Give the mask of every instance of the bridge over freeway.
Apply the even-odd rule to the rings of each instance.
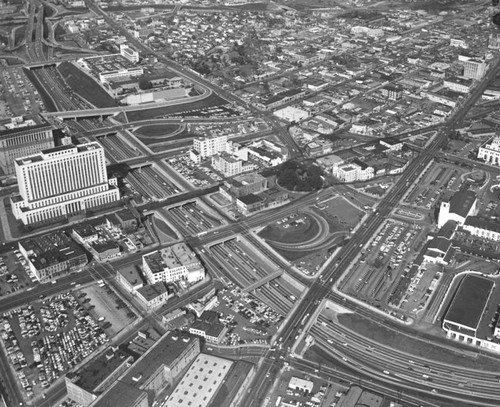
[[[47,61],[45,62],[41,62],[33,63],[25,65],[25,67],[31,70],[39,68],[43,68],[48,67],[57,66],[61,63],[57,61]]]
[[[242,290],[244,292],[251,292],[265,284],[279,277],[284,273],[283,269],[279,269],[279,270],[269,275],[264,278],[259,280],[252,284]]]

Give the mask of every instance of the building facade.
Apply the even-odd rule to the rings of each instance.
[[[181,280],[185,280],[189,283],[194,283],[201,280],[205,277],[205,270],[193,251],[185,243],[180,243],[148,254],[143,256],[143,271],[146,278],[151,285],[160,282],[173,282]]]
[[[21,127],[15,127],[0,131],[0,166],[5,174],[15,174],[15,159],[26,156],[38,153],[40,151],[54,147],[53,128],[50,124],[42,124],[33,126]]]
[[[199,153],[202,159],[209,157],[221,152],[226,151],[228,138],[227,135],[221,135],[221,136],[197,138],[193,139],[193,150]]]
[[[11,197],[12,209],[15,218],[26,224],[30,224],[84,212],[88,209],[115,202],[120,199],[119,191],[116,185],[116,180],[108,180],[105,163],[104,149],[96,142],[76,146],[72,145],[52,148],[35,155],[25,157],[15,160],[16,175],[19,187],[19,194]]]
[[[484,161],[489,164],[495,165],[496,166],[500,166],[500,137],[495,137],[488,141],[479,147],[477,158]]]

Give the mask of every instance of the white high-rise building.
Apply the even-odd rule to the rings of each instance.
[[[19,194],[11,197],[12,208],[14,216],[25,224],[41,222],[54,218],[67,216],[83,212],[90,208],[108,204],[120,200],[115,178],[108,181],[105,163],[104,149],[96,141],[87,144],[62,146],[44,150],[38,154],[20,158],[15,160],[15,168],[19,189]]]
[[[193,149],[198,152],[201,157],[204,158],[212,156],[220,152],[226,151],[228,138],[227,135],[222,135],[220,136],[205,137],[197,138],[193,139]]]
[[[486,61],[461,55],[458,59],[463,64],[464,70],[463,76],[468,79],[479,80],[483,77],[487,69],[487,65]]]

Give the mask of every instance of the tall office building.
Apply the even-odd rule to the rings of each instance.
[[[479,80],[483,77],[486,72],[487,67],[487,63],[483,60],[460,55],[458,59],[463,64],[464,70],[463,76],[468,79]]]
[[[25,224],[45,221],[54,218],[67,216],[84,212],[90,208],[108,204],[120,200],[119,192],[114,179],[108,181],[105,164],[104,149],[96,141],[87,144],[62,146],[44,150],[40,153],[15,160],[15,168],[19,189],[19,194],[11,197],[12,208],[14,216]]]
[[[36,124],[30,120],[26,121],[13,119],[12,122],[5,126],[5,130],[0,130],[0,166],[5,174],[14,174],[15,170],[14,160],[17,158],[25,156],[35,154],[42,150],[54,147],[53,128],[50,124],[46,123],[42,124]]]

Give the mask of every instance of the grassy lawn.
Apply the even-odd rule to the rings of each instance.
[[[117,105],[116,101],[89,76],[72,64],[68,62],[62,62],[57,69],[70,87],[80,96],[88,101],[95,106],[99,108],[113,107]]]
[[[392,348],[409,354],[458,366],[487,370],[497,369],[498,363],[491,358],[480,356],[476,359],[468,358],[464,352],[453,342],[449,342],[450,346],[456,347],[456,351],[419,340],[407,335],[401,334],[397,335],[393,330],[381,326],[356,314],[338,314],[339,323],[364,337],[386,345],[388,348]]]
[[[267,240],[283,243],[298,243],[307,241],[316,236],[319,231],[319,226],[315,219],[307,215],[302,215],[299,217],[305,219],[305,223],[296,223],[293,219],[279,225],[276,222],[268,226],[259,233],[259,236]],[[289,228],[284,228],[287,224]]]
[[[157,217],[154,218],[154,223],[157,229],[164,234],[174,239],[177,239],[178,237],[176,233],[161,219]]]
[[[321,209],[315,208],[311,208],[316,212],[322,216],[329,224],[329,232],[332,233],[340,231],[345,231],[357,225],[362,217],[364,212],[359,210],[343,198],[337,198],[327,202],[325,207]]]
[[[136,131],[139,135],[145,138],[150,138],[148,137],[157,138],[161,138],[170,134],[178,130],[180,127],[179,125],[171,124],[164,124],[160,125],[156,125],[144,126],[139,127]]]
[[[128,120],[132,122],[142,120],[146,120],[161,116],[181,115],[185,113],[211,107],[219,106],[227,104],[226,100],[215,94],[211,94],[210,96],[202,100],[191,103],[185,103],[177,105],[163,107],[129,112],[127,114]]]

